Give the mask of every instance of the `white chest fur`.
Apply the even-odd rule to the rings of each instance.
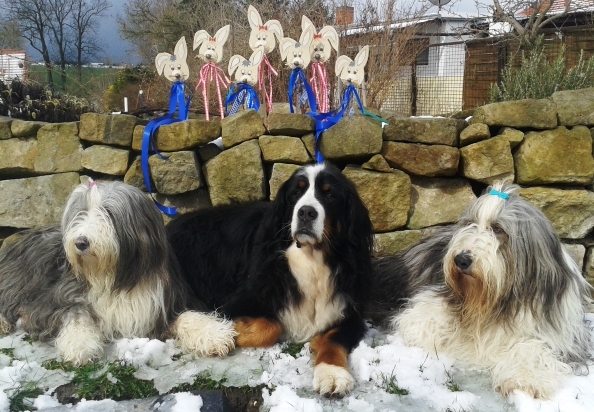
[[[282,312],[280,318],[288,338],[299,342],[308,340],[316,334],[321,332],[343,317],[343,312],[346,305],[341,295],[333,296],[334,290],[330,268],[325,264],[323,252],[315,249],[309,245],[303,245],[300,249],[294,244],[285,252],[291,271],[297,282],[303,297],[300,304],[290,306]]]

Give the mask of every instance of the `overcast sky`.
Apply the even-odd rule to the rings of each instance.
[[[113,6],[108,10],[107,15],[101,22],[98,32],[98,36],[101,42],[105,47],[105,51],[103,56],[99,56],[96,60],[101,62],[106,56],[114,63],[122,62],[127,63],[138,63],[138,57],[134,54],[132,45],[120,38],[116,18],[117,15],[123,15],[124,4],[127,2],[123,0],[110,0]],[[444,7],[444,10],[455,12],[478,14],[475,0],[451,0],[451,2]],[[28,48],[28,51],[34,59],[40,59],[40,56]],[[478,0],[483,4],[491,3],[491,0]],[[351,0],[357,8],[357,2],[362,0]],[[480,12],[485,13],[487,10],[483,8]]]

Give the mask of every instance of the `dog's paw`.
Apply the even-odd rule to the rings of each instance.
[[[90,319],[82,318],[77,318],[65,324],[60,331],[55,341],[56,347],[63,361],[72,363],[76,366],[83,365],[103,355],[102,337]]]
[[[530,384],[525,382],[521,382],[516,380],[507,380],[495,388],[506,398],[510,395],[514,393],[515,390],[519,390],[536,399],[549,399],[554,392],[554,388],[547,388],[544,386],[536,384]]]
[[[328,396],[335,396],[342,397],[352,390],[354,386],[354,380],[348,370],[342,367],[337,366],[324,363],[321,363],[314,367],[313,389],[321,394]]]
[[[179,316],[173,324],[171,330],[173,337],[177,339],[178,344],[182,351],[189,353],[193,353],[199,356],[226,356],[235,346],[235,340],[236,332],[232,322],[219,316],[215,313],[209,314],[190,311],[186,311]]]

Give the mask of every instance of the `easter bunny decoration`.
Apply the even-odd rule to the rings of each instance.
[[[262,62],[259,66],[258,71],[258,88],[264,95],[265,100],[268,112],[272,112],[272,75],[277,76],[279,75],[271,65],[266,55],[274,49],[276,42],[275,37],[280,42],[283,37],[283,29],[278,20],[269,20],[264,24],[259,12],[251,4],[248,8],[248,19],[251,29],[249,44],[253,51],[262,50],[263,54]],[[268,83],[268,89],[266,83],[266,79]]]
[[[339,36],[335,28],[331,26],[325,26],[317,33],[315,27],[308,17],[302,15],[302,30],[306,30],[307,27],[311,26],[314,32],[313,39],[310,46],[310,53],[313,60],[311,64],[311,72],[310,83],[317,98],[319,112],[323,113],[328,112],[329,108],[327,72],[325,64],[330,57],[332,48],[338,53]]]
[[[206,31],[202,30],[197,31],[194,36],[193,49],[199,48],[197,57],[201,58],[205,62],[200,71],[200,77],[195,89],[201,88],[204,104],[206,120],[209,120],[209,109],[208,94],[209,84],[214,80],[216,88],[221,119],[224,117],[223,105],[220,87],[227,87],[230,81],[225,75],[223,71],[217,64],[222,60],[223,52],[223,46],[227,40],[230,32],[230,25],[227,25],[217,31],[213,38]]]
[[[298,110],[307,102],[309,103],[310,111],[315,113],[317,110],[317,104],[315,96],[307,79],[304,72],[311,60],[310,47],[314,34],[314,29],[313,25],[309,25],[303,30],[298,42],[288,37],[282,39],[279,46],[282,60],[287,62],[287,66],[292,69],[289,81],[288,92],[288,97],[291,113],[294,112],[293,94],[296,89],[298,91],[296,106]]]
[[[246,109],[253,109],[259,111],[260,103],[258,96],[253,87],[258,82],[258,70],[265,54],[261,48],[252,53],[249,60],[248,60],[239,55],[232,56],[229,61],[228,71],[231,76],[235,75],[235,84],[230,90],[226,100],[225,108],[229,115],[235,114],[242,105],[245,105]],[[228,108],[229,103],[232,105],[230,111]]]

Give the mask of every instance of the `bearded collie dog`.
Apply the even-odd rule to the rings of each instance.
[[[505,396],[518,389],[536,398],[550,398],[570,373],[587,373],[592,351],[591,331],[584,317],[591,303],[589,286],[575,263],[563,248],[558,237],[544,214],[515,193],[517,185],[496,185],[480,196],[455,225],[438,230],[423,241],[392,257],[374,260],[374,283],[369,312],[388,315],[394,330],[398,330],[408,345],[421,347],[430,352],[442,353],[491,371],[494,388]]]
[[[120,337],[175,337],[184,351],[202,355],[225,355],[234,345],[234,332],[232,323],[199,311],[205,306],[191,296],[167,239],[162,218],[150,199],[138,189],[120,182],[93,182],[78,186],[69,197],[60,226],[22,232],[0,249],[0,333],[10,333],[19,318],[25,331],[38,340],[53,339],[62,360],[81,365],[101,356],[104,342]]]
[[[323,394],[341,396],[353,388],[354,381],[348,370],[347,356],[364,336],[366,329],[361,310],[366,297],[371,269],[372,227],[368,212],[358,195],[354,186],[337,168],[327,163],[301,167],[281,187],[274,201],[212,208],[180,217],[167,225],[168,237],[196,297],[234,322],[237,333],[236,345],[240,347],[264,347],[272,345],[284,338],[299,342],[311,341],[311,349],[315,356],[313,388]]]

